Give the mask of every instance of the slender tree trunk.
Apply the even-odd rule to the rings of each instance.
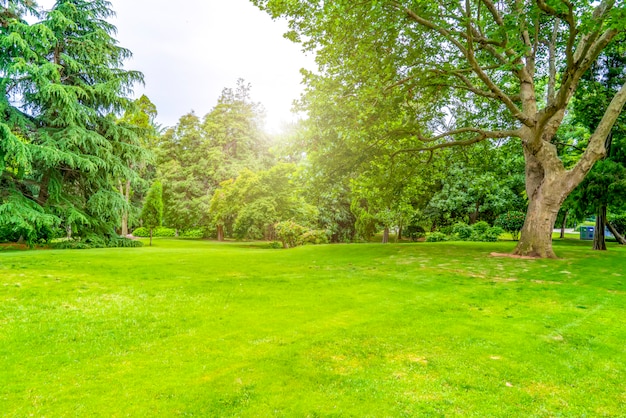
[[[561,226],[560,238],[563,239],[565,238],[565,231],[567,220],[569,210],[566,210],[563,215],[563,218]]]
[[[129,232],[128,227],[129,213],[127,209],[124,209],[122,214],[121,225],[121,236],[127,236]],[[124,188],[124,185],[120,185],[120,191],[124,197],[126,204],[128,205],[130,201],[130,194],[131,184],[130,180],[127,180]]]
[[[626,243],[626,238],[619,233],[613,225],[609,222],[607,222],[607,227],[612,234],[613,234],[617,241],[620,245],[625,245]]]
[[[385,244],[387,244],[389,241],[389,227],[385,227],[383,233],[382,243]]]
[[[606,250],[605,232],[606,222],[606,213],[607,209],[605,205],[601,205],[598,209],[596,220],[593,243],[593,250]]]
[[[224,241],[224,229],[223,225],[219,224],[218,226],[217,224],[217,237],[218,241]]]
[[[403,229],[401,223],[398,227],[398,231],[396,239],[397,242],[400,242],[402,239],[402,231]]]

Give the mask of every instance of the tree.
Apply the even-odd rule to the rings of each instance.
[[[121,177],[135,178],[136,174],[129,166],[128,162],[141,160],[142,150],[136,135],[127,125],[117,123],[116,115],[128,108],[130,101],[127,97],[135,83],[143,81],[140,73],[122,69],[123,61],[131,56],[131,52],[119,46],[113,36],[116,28],[106,21],[113,15],[109,2],[101,0],[59,0],[49,12],[36,14],[42,19],[31,25],[21,19],[21,11],[35,7],[31,1],[11,1],[0,9],[1,84],[5,93],[0,104],[0,222],[31,240],[39,239],[37,231],[63,225],[68,230],[80,228],[80,234],[113,235],[124,203],[115,189],[115,181]]]
[[[165,216],[165,223],[169,226],[179,229],[206,227],[210,224],[209,211],[211,197],[222,182],[235,177],[246,168],[254,171],[266,169],[271,165],[268,140],[261,128],[263,121],[263,110],[259,103],[253,102],[250,97],[250,85],[239,79],[236,88],[224,88],[216,106],[202,119],[193,113],[182,116],[176,126],[166,131],[159,146],[158,153],[158,173],[164,184]]]
[[[150,247],[152,244],[153,229],[154,229],[162,225],[163,213],[162,185],[160,181],[155,181],[149,189],[141,214],[141,218],[143,221],[143,225],[150,230]]]
[[[274,224],[281,221],[293,221],[302,226],[311,227],[316,223],[317,209],[304,201],[299,183],[299,171],[296,165],[288,163],[280,163],[267,170],[254,172],[245,168],[236,179],[223,182],[211,199],[210,214],[218,231],[218,239],[223,239],[225,235],[231,235],[239,239],[263,239],[270,240],[275,238]]]
[[[525,187],[529,202],[526,219],[515,254],[555,258],[550,235],[559,209],[567,196],[585,177],[595,162],[605,155],[604,141],[626,101],[626,85],[622,86],[603,110],[602,119],[592,134],[584,151],[571,166],[566,166],[556,150],[556,136],[583,75],[606,47],[624,32],[626,4],[609,0],[590,2],[512,1],[470,0],[463,2],[430,2],[415,0],[394,0],[371,2],[304,0],[251,0],[274,17],[288,17],[291,30],[286,36],[303,43],[305,49],[316,52],[319,74],[308,73],[306,80],[309,87],[305,101],[311,117],[316,120],[320,95],[313,90],[323,89],[327,105],[340,116],[347,107],[350,116],[330,134],[356,145],[359,135],[351,136],[350,131],[370,131],[366,138],[382,138],[395,142],[405,152],[427,153],[442,148],[498,139],[515,138],[521,142],[525,159]]]
[[[123,196],[125,205],[121,215],[120,235],[124,236],[128,235],[130,218],[132,214],[137,215],[137,211],[131,200],[131,193],[134,187],[145,193],[144,182],[151,179],[154,175],[154,160],[152,151],[156,148],[158,133],[158,129],[155,122],[157,114],[156,106],[151,102],[147,96],[142,95],[139,99],[135,100],[132,107],[126,110],[123,116],[119,122],[127,125],[139,138],[141,149],[146,152],[136,155],[134,159],[127,161],[130,168],[137,172],[140,175],[134,178],[135,184],[131,178],[123,178],[118,180],[120,194]],[[139,202],[143,199],[139,198]]]

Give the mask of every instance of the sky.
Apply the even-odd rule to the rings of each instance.
[[[117,16],[110,21],[119,29],[116,37],[120,45],[132,51],[134,57],[126,63],[125,68],[143,72],[146,86],[136,86],[135,96],[147,95],[156,106],[159,113],[156,121],[163,126],[174,126],[181,116],[193,110],[201,118],[214,107],[223,88],[235,86],[239,77],[252,85],[251,94],[253,100],[262,103],[266,110],[266,129],[270,132],[279,132],[283,124],[298,119],[290,111],[294,100],[298,98],[303,89],[300,68],[315,69],[313,57],[302,53],[299,46],[281,36],[287,29],[286,21],[272,21],[268,14],[258,9],[248,0],[109,0]],[[45,8],[51,8],[55,0],[39,0],[38,4]]]

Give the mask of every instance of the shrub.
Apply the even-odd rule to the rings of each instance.
[[[497,227],[491,227],[487,229],[484,233],[479,236],[479,240],[481,241],[492,242],[496,242],[501,234],[505,232],[502,228],[495,226]]]
[[[448,237],[444,234],[440,232],[433,232],[426,237],[426,242],[438,242],[447,241]]]
[[[283,248],[283,244],[281,242],[277,241],[273,241],[268,244],[268,248],[273,249],[279,249]]]
[[[139,241],[133,240],[123,237],[113,237],[108,239],[95,235],[91,235],[83,239],[73,240],[64,240],[50,244],[50,247],[56,249],[82,249],[105,248],[121,248],[142,247],[143,243]]]
[[[201,229],[190,229],[192,230],[187,230],[180,234],[180,237],[185,238],[192,238],[196,239],[203,238],[204,236],[204,231]]]
[[[277,236],[281,241],[283,243],[283,247],[286,248],[294,247],[298,245],[298,238],[306,232],[306,228],[291,221],[284,221],[276,224],[275,228]]]
[[[327,232],[323,230],[311,230],[304,233],[299,237],[298,236],[297,244],[300,245],[312,244],[316,245],[321,244],[327,244],[329,241]]]
[[[425,237],[425,231],[423,227],[418,225],[408,225],[405,231],[405,235],[413,241],[417,241],[417,240]]]
[[[477,222],[471,226],[472,230],[479,236],[484,234],[490,227],[490,225],[485,221],[480,221],[478,222]]]
[[[144,227],[140,227],[133,230],[132,235],[136,237],[149,237],[150,233],[149,229]]]
[[[153,230],[153,236],[156,237],[175,237],[176,233],[175,229],[171,228],[163,227],[158,227]]]
[[[108,247],[129,248],[142,247],[143,243],[139,241],[130,239],[123,237],[116,237],[110,239],[107,244]]]
[[[517,211],[512,211],[503,214],[498,217],[494,223],[494,225],[502,228],[506,232],[511,233],[514,240],[518,240],[519,234],[523,226],[525,219],[525,213]]]
[[[474,234],[474,231],[472,227],[462,222],[458,222],[460,223],[457,223],[453,226],[452,231],[460,240],[466,241],[471,239],[473,234]]]

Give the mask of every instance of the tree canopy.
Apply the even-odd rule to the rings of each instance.
[[[551,233],[558,210],[566,197],[605,153],[604,141],[626,101],[626,86],[621,86],[601,110],[602,117],[585,146],[571,166],[565,166],[556,149],[557,134],[582,77],[605,48],[618,40],[626,27],[625,4],[609,0],[598,2],[576,1],[559,2],[470,0],[465,2],[388,1],[252,0],[274,17],[287,16],[291,31],[286,35],[317,55],[318,71],[306,74],[307,92],[302,101],[323,144],[337,144],[335,148],[370,150],[375,149],[394,152],[428,153],[437,149],[499,139],[518,139],[522,144],[525,161],[525,188],[530,204],[516,253],[554,258],[551,244]]]
[[[114,187],[114,180],[121,178],[134,179],[137,175],[130,167],[144,156],[136,131],[116,117],[130,106],[129,95],[134,84],[143,81],[141,73],[123,69],[123,62],[131,56],[130,51],[119,46],[114,37],[115,27],[106,21],[113,15],[109,2],[101,0],[58,0],[50,11],[42,12],[37,10],[33,1],[5,1],[0,8],[0,82],[4,92],[0,101],[0,223],[4,229],[33,242],[45,236],[45,231],[61,226],[72,228],[80,233],[114,234],[113,228],[118,222],[124,202]],[[39,19],[31,25],[24,19],[28,12]]]

